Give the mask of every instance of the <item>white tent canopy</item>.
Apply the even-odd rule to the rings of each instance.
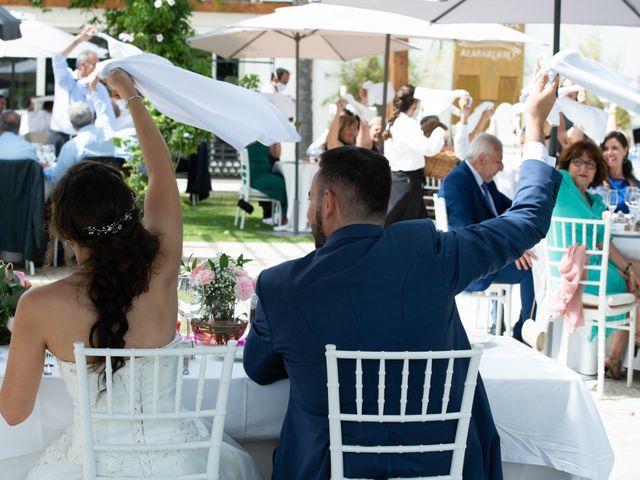
[[[326,3],[371,9],[378,9],[394,13],[408,15],[436,23],[463,23],[467,22],[482,23],[554,23],[554,0],[507,0],[426,1],[422,0],[322,0]],[[640,26],[640,0],[561,0],[561,23],[595,25]]]

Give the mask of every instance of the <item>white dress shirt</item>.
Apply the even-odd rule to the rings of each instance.
[[[66,58],[60,55],[55,55],[52,60],[55,81],[54,98],[54,103],[51,122],[51,130],[65,133],[69,135],[75,135],[76,131],[71,124],[68,111],[71,103],[79,101],[85,102],[91,107],[90,102],[86,102],[89,92],[87,85],[87,79],[76,80],[68,67]],[[96,88],[97,93],[105,104],[109,123],[110,122],[112,126],[115,122],[115,116],[110,101],[108,92],[104,84],[98,83]],[[99,123],[96,117],[96,124],[99,128],[104,126],[104,119]]]
[[[18,135],[7,131],[0,135],[0,160],[14,160],[29,159],[38,160],[37,149],[35,145],[27,141]]]
[[[443,129],[439,127],[434,130],[429,138],[425,136],[417,120],[408,116],[404,113],[400,113],[390,128],[391,138],[385,141],[385,155],[389,161],[390,165],[392,171],[412,171],[423,169],[425,165],[425,156],[432,156],[439,152],[444,146],[444,137],[445,133]]]
[[[106,112],[106,104],[102,101],[102,97],[96,93],[91,93],[87,98],[87,103],[96,110],[96,122],[78,129],[76,136],[63,145],[55,165],[44,169],[45,180],[50,186],[56,183],[67,171],[74,164],[88,157],[115,157],[115,146],[112,138],[114,134]],[[102,128],[98,125],[107,125]]]
[[[459,121],[454,128],[454,139],[453,137],[455,155],[458,159],[465,160],[469,151],[470,142],[469,141],[469,130],[468,125],[463,123]]]
[[[464,160],[473,175],[475,180],[482,195],[487,199],[490,204],[491,210],[493,211],[494,215],[498,216],[494,201],[490,194],[486,195],[485,194],[482,186],[485,182],[480,175],[475,169],[470,162]]]

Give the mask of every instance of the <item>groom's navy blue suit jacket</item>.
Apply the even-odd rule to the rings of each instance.
[[[561,175],[544,163],[536,160],[523,162],[519,188],[511,210],[501,217],[446,233],[437,231],[431,221],[421,220],[396,223],[385,229],[365,224],[350,225],[333,232],[324,246],[304,257],[265,270],[258,279],[257,292],[259,300],[255,318],[244,350],[244,366],[248,375],[258,383],[266,384],[287,378],[291,381],[289,403],[275,456],[273,479],[299,480],[328,479],[330,475],[325,352],[325,344],[336,344],[338,349],[360,350],[413,351],[466,349],[470,346],[455,305],[455,296],[475,280],[499,269],[522,255],[546,235]],[[476,389],[465,457],[464,479],[502,479],[500,443],[481,379]],[[345,456],[345,474],[350,477],[383,478],[398,476],[434,475],[448,473],[450,453],[389,455],[361,454]],[[366,445],[441,442],[453,441],[454,421],[423,425],[365,424],[353,423],[343,424],[344,442]],[[364,366],[365,412],[377,409],[377,372]],[[400,369],[387,369],[386,401],[399,404],[400,389],[389,386],[400,384]],[[354,379],[341,373],[341,399],[347,409],[353,407]],[[408,413],[417,409],[422,393],[422,378],[413,378],[409,385]],[[459,404],[462,393],[464,371],[459,369],[452,386],[452,404]],[[429,412],[440,412],[442,385],[431,390]],[[442,383],[444,367],[434,370],[434,384]]]

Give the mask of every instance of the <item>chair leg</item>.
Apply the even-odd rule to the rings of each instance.
[[[234,221],[234,226],[238,226],[239,217],[240,213],[240,207],[237,206],[236,209]]]
[[[629,318],[630,323],[629,330],[629,337],[627,353],[627,387],[631,387],[633,379],[633,375],[634,371],[633,367],[634,361],[634,355],[633,355],[635,343],[636,327],[636,309],[634,308],[630,311]]]
[[[568,356],[569,336],[570,334],[566,325],[563,325],[561,340],[560,347],[558,355],[558,362],[564,366],[568,366]]]
[[[600,315],[598,319],[597,336],[598,341],[597,352],[597,397],[602,399],[604,391],[604,371],[605,349],[606,336],[605,333],[605,315]]]
[[[33,261],[29,260],[25,260],[25,263],[29,270],[30,275],[33,276],[35,275],[35,264]]]
[[[241,212],[240,229],[244,229],[245,223],[246,212],[243,209]]]
[[[496,321],[495,336],[502,336],[503,316],[505,310],[503,307],[503,300],[498,296],[496,300],[495,299],[496,305]]]
[[[505,290],[504,307],[504,315],[505,327],[506,327],[505,331],[505,335],[511,337],[512,335],[512,320],[511,297],[511,289]]]

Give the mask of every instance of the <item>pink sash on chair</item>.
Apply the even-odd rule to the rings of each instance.
[[[556,314],[563,315],[565,323],[571,333],[584,324],[584,320],[582,300],[582,294],[585,287],[578,282],[586,277],[586,272],[584,268],[589,259],[584,245],[572,245],[563,256],[558,267],[561,277],[561,283],[559,288],[552,299],[551,307]]]

